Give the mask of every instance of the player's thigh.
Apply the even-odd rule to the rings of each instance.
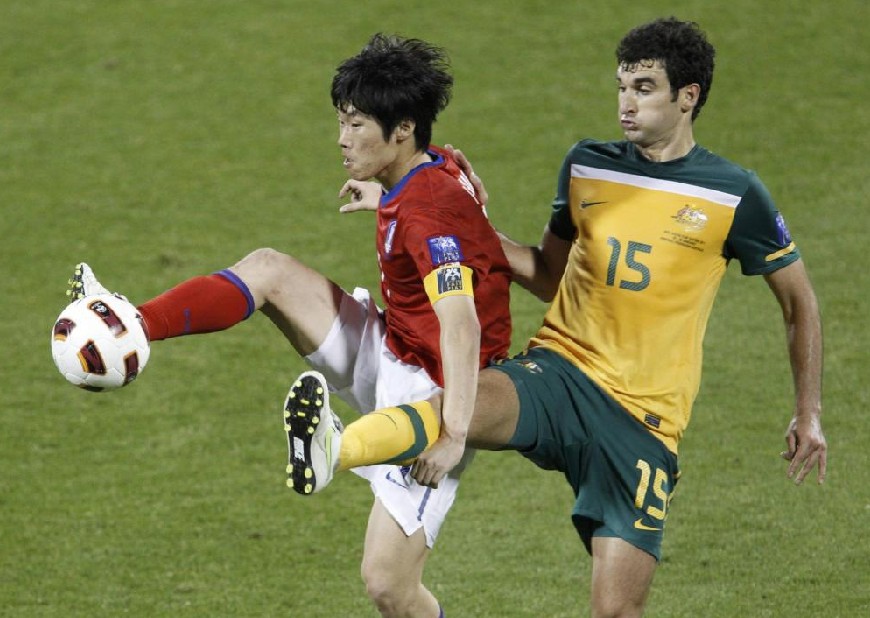
[[[657,563],[653,556],[620,538],[611,536],[595,536],[592,540],[592,571],[591,596],[593,616],[622,616],[626,617],[642,615]]]
[[[500,448],[508,444],[516,431],[520,405],[515,385],[508,375],[498,370],[484,369],[479,375],[477,395],[474,412],[468,431],[468,444],[476,448],[489,449]]]
[[[323,275],[292,256],[267,248],[255,250],[230,268],[248,287],[257,305],[276,325],[300,354],[305,355],[314,351],[325,339],[338,315],[345,292],[336,284]]]
[[[371,511],[366,532],[362,565],[362,575],[369,586],[384,587],[418,584],[421,580],[424,566],[430,550],[426,547],[425,530],[421,527],[411,535],[407,535],[380,501],[376,498]]]

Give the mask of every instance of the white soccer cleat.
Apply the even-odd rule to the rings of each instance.
[[[83,262],[77,265],[72,276],[68,282],[69,286],[66,294],[73,300],[78,300],[85,297],[103,294],[110,294],[119,297],[126,301],[126,297],[112,292],[105,288],[96,278],[92,270],[87,263]]]
[[[341,420],[330,409],[328,388],[324,377],[319,372],[309,371],[300,375],[289,390],[284,407],[284,423],[288,444],[287,485],[300,494],[307,495],[321,491],[330,482],[337,467],[342,428]]]

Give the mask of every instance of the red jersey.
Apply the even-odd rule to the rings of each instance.
[[[424,368],[436,383],[443,386],[439,321],[424,287],[424,278],[437,268],[454,262],[473,270],[474,301],[481,330],[480,367],[494,359],[506,357],[509,349],[511,332],[509,308],[509,290],[511,271],[497,234],[490,224],[469,180],[444,150],[430,146],[428,152],[434,160],[416,167],[381,198],[377,220],[377,248],[381,274],[381,291],[385,306],[387,347],[402,361]]]

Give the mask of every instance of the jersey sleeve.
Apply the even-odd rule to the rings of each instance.
[[[570,183],[571,177],[572,149],[565,157],[559,173],[556,195],[552,203],[552,209],[549,224],[549,230],[560,239],[572,241],[576,234],[576,229],[571,217],[570,208]]]
[[[414,261],[431,303],[445,296],[458,295],[473,296],[473,270],[465,265],[468,261],[467,251],[474,251],[470,239],[463,238],[463,222],[453,213],[441,209],[434,218],[430,208],[417,208],[401,222],[404,229],[404,248]]]
[[[725,243],[724,256],[729,259],[737,259],[740,263],[742,273],[746,275],[769,274],[799,259],[800,254],[792,239],[783,217],[777,209],[767,189],[756,175],[752,174],[746,192],[737,207],[732,225]]]

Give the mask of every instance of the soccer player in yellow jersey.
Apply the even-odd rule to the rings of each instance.
[[[416,458],[411,474],[422,484],[435,486],[458,461],[465,446],[517,450],[542,468],[563,471],[576,495],[572,521],[592,558],[591,606],[593,616],[641,616],[660,551],[670,498],[679,477],[678,444],[688,423],[700,382],[702,342],[713,301],[728,263],[736,258],[744,275],[762,275],[782,308],[795,390],[794,412],[786,433],[788,476],[801,483],[815,467],[821,483],[826,473],[826,443],[821,427],[822,334],[817,300],[798,251],[778,210],[758,176],[697,145],[692,127],[707,98],[713,76],[714,50],[696,23],[660,19],[631,30],[618,45],[616,81],[619,120],[626,139],[616,142],[581,141],[568,152],[560,172],[551,216],[539,246],[526,246],[501,238],[515,281],[552,305],[525,352],[480,372],[475,410],[466,432],[453,426],[420,454],[427,441],[423,427],[438,419],[439,398],[381,411],[395,420],[396,436],[365,426],[379,415],[364,417],[327,442],[316,468],[327,483],[333,472],[394,457]],[[466,160],[463,164],[481,194],[486,194]],[[321,413],[330,415],[327,400]]]

